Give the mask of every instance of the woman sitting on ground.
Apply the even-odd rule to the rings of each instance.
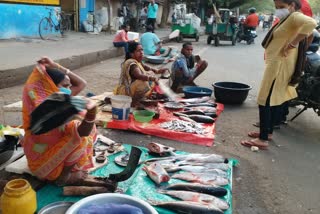
[[[130,42],[128,46],[128,52],[126,55],[125,61],[123,62],[121,67],[122,69],[120,77],[119,85],[114,89],[114,94],[119,95],[126,95],[132,97],[132,105],[134,106],[140,102],[144,98],[149,96],[152,92],[154,87],[158,80],[155,74],[159,74],[163,73],[168,69],[158,69],[152,68],[142,63],[143,55],[143,49],[140,43],[134,42]]]
[[[23,94],[23,126],[25,131],[25,135],[22,143],[27,159],[29,168],[33,174],[41,180],[54,181],[60,185],[72,184],[86,178],[88,173],[85,171],[93,166],[92,158],[93,154],[93,143],[96,138],[96,129],[94,124],[97,108],[94,103],[87,103],[87,111],[82,122],[78,120],[73,120],[44,134],[34,135],[30,132],[29,128],[31,119],[30,115],[32,111],[46,99],[50,95],[56,92],[63,92],[74,96],[80,93],[86,85],[85,80],[69,70],[52,61],[50,58],[44,57],[38,63],[29,77],[24,87]]]

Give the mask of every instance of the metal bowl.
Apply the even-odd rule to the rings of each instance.
[[[99,205],[108,203],[125,204],[126,204],[140,208],[143,212],[145,214],[158,214],[158,212],[149,204],[136,197],[131,196],[117,193],[101,193],[103,194],[98,194],[87,197],[80,200],[74,204],[67,210],[66,214],[73,214],[78,213],[80,209],[90,205]]]
[[[41,209],[38,213],[39,214],[63,214],[75,203],[73,202],[59,201],[61,202],[56,202],[49,204]]]
[[[146,59],[149,63],[154,64],[162,64],[165,60],[167,58],[160,56],[145,56]]]
[[[220,102],[224,104],[242,104],[247,98],[249,91],[253,88],[250,86],[242,83],[234,82],[217,82],[213,84],[214,90],[214,94],[217,102]]]

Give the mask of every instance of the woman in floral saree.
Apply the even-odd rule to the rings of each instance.
[[[96,129],[94,123],[97,107],[92,103],[87,103],[87,111],[82,122],[78,120],[73,120],[65,124],[46,133],[38,135],[33,135],[29,129],[31,119],[30,115],[32,111],[50,95],[60,91],[72,95],[77,95],[86,86],[86,82],[80,77],[69,70],[52,61],[51,59],[45,57],[38,61],[38,62],[28,79],[24,87],[23,94],[23,126],[25,131],[25,135],[22,144],[28,161],[28,165],[32,173],[37,177],[42,180],[54,181],[60,185],[71,184],[87,177],[86,169],[93,167],[92,157],[93,155],[93,143],[96,138]]]

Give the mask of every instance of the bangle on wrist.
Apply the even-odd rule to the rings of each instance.
[[[289,43],[289,47],[293,48],[297,48],[298,46],[299,45],[294,45],[291,43]]]
[[[94,123],[95,121],[95,119],[91,120],[84,119],[84,122],[89,123]]]
[[[71,71],[68,69],[66,69],[66,73],[64,74],[69,75]]]

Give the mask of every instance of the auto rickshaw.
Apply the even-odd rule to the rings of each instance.
[[[232,17],[232,12],[228,9],[219,9],[219,13],[221,20],[215,19],[215,20],[212,24],[212,33],[208,35],[207,40],[207,44],[211,44],[211,41],[214,40],[214,44],[215,46],[219,46],[221,40],[224,41],[231,41],[232,45],[236,45],[236,36],[238,29],[237,25],[238,21],[237,17],[233,16]]]

